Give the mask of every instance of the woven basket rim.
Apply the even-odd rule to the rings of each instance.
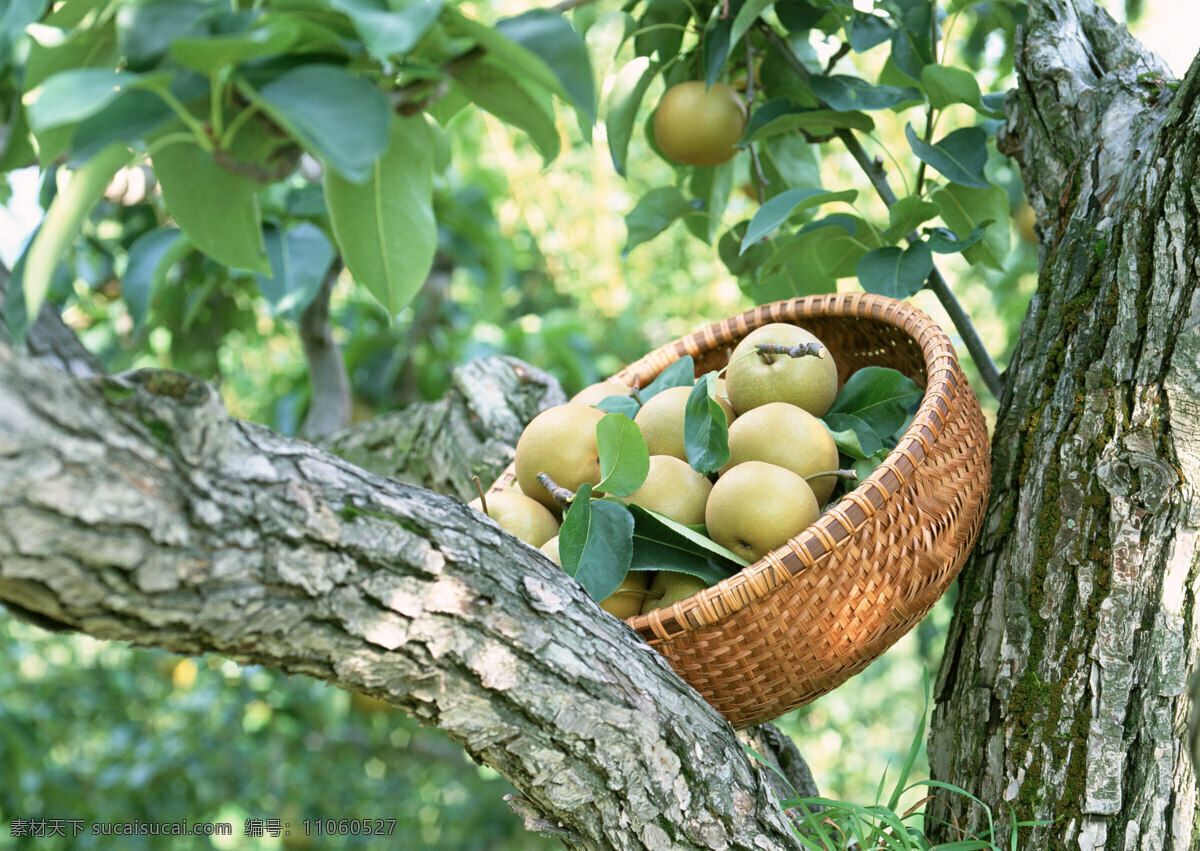
[[[871,475],[792,539],[732,576],[666,608],[630,617],[626,622],[650,642],[669,639],[716,624],[767,595],[835,552],[843,542],[848,541],[905,483],[931,451],[949,418],[965,380],[948,335],[922,310],[906,302],[867,293],[848,293],[797,298],[761,306],[710,325],[651,352],[613,376],[630,383],[653,360],[668,357],[657,370],[691,352],[708,352],[724,344],[732,336],[739,339],[758,326],[772,322],[802,324],[805,318],[829,317],[866,318],[894,326],[910,337],[922,349],[926,371],[926,389],[912,422],[889,455]]]

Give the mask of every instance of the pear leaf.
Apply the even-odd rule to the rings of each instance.
[[[685,405],[684,429],[685,448],[689,465],[696,471],[706,475],[720,469],[729,459],[728,432],[726,414],[715,398],[717,371],[711,371],[696,382]]]
[[[891,435],[907,419],[909,407],[922,398],[924,393],[911,379],[894,369],[883,367],[866,367],[854,372],[839,393],[826,417],[836,414],[847,414],[855,416],[869,425],[877,435]]]
[[[662,391],[677,386],[692,386],[695,380],[695,371],[693,359],[689,355],[685,355],[665,368],[650,384],[639,392],[640,399],[643,405],[652,397]]]
[[[627,508],[613,501],[591,499],[592,486],[586,482],[579,489],[567,513],[559,533],[560,555],[564,571],[578,581],[593,599],[600,601],[612,594],[624,580],[631,563],[633,548],[634,518]]]
[[[635,491],[644,483],[649,470],[649,454],[640,429],[625,413],[609,413],[598,422],[596,428],[600,467],[602,479],[595,489],[617,496],[625,496]]]

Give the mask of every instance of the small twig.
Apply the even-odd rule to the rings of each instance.
[[[998,370],[972,322],[952,292],[936,265],[928,278],[926,286],[935,293],[963,340],[985,384],[998,400],[1003,390],[1003,383]],[[834,134],[843,141],[852,157],[864,172],[880,197],[889,208],[898,201],[889,184],[881,163],[872,161],[851,129],[840,127]],[[811,75],[783,38],[766,24],[759,22],[758,26],[770,44],[780,53],[791,68],[807,82]],[[911,244],[920,240],[919,234],[915,230],[906,237]]]
[[[757,199],[760,206],[765,202],[765,187],[770,185],[769,179],[765,176],[757,150],[752,143],[747,146],[749,151],[756,190]],[[748,34],[744,39],[746,50],[747,84],[744,98],[748,112],[752,105],[756,94],[755,83],[755,65],[754,54]]]
[[[845,469],[836,470],[821,472],[809,475],[804,477],[806,482],[817,478],[830,477],[835,477],[845,480],[857,480],[858,476],[855,470]]]
[[[559,485],[545,472],[539,472],[536,477],[539,483],[545,488],[564,511],[568,509],[575,498],[575,493],[566,488]]]
[[[478,475],[473,475],[472,480],[478,494],[484,514],[490,516],[485,493]]]
[[[814,356],[820,359],[828,358],[828,350],[818,342],[810,342],[794,346],[772,343],[763,343],[756,346],[757,351],[763,361],[769,364],[775,362],[771,355],[785,355],[792,358]]]
[[[825,69],[826,76],[832,71],[836,64],[850,52],[852,46],[847,42],[842,42],[840,46],[833,56],[829,60]]]

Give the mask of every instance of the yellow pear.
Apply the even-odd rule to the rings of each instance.
[[[528,424],[518,441],[515,453],[516,474],[521,490],[556,513],[561,513],[558,504],[537,479],[538,473],[545,472],[560,486],[576,492],[583,483],[599,484],[600,478],[599,456],[597,447],[596,426],[605,413],[597,409],[580,405],[561,405],[544,410]]]
[[[728,430],[730,457],[722,472],[747,461],[762,461],[788,469],[802,477],[838,469],[839,455],[831,433],[823,421],[797,406],[780,402],[773,402],[752,409],[739,418]],[[829,498],[837,481],[834,476],[815,478],[808,483],[822,506]]]
[[[593,406],[610,396],[627,396],[631,388],[617,379],[613,378],[605,381],[588,386],[581,390],[571,398],[569,404],[576,405]]]
[[[616,591],[599,603],[600,607],[611,614],[621,619],[626,619],[639,614],[646,599],[649,586],[649,573],[642,571],[630,571]]]
[[[703,524],[705,507],[712,485],[708,478],[691,468],[687,462],[670,455],[650,455],[647,479],[637,490],[625,497],[626,501],[658,512],[684,525]]]
[[[535,547],[541,547],[550,539],[557,536],[559,525],[553,514],[540,503],[523,494],[511,491],[503,491],[487,495],[487,514],[504,529],[524,541]],[[482,513],[483,509],[480,499],[470,501],[469,506]]]
[[[687,461],[684,433],[684,421],[686,404],[692,389],[689,385],[665,389],[647,400],[636,415],[635,420],[641,430],[650,455],[669,455]],[[733,421],[733,408],[726,408],[726,403],[718,396],[717,400],[725,411],[727,422]]]
[[[768,552],[781,546],[817,519],[821,511],[812,489],[804,479],[792,471],[779,466],[758,461],[748,461],[731,468],[720,476],[711,493],[706,508],[706,528],[712,540],[751,562],[756,561]]]
[[[827,349],[825,357],[809,356],[793,358],[785,354],[749,355],[759,343],[775,343],[791,346],[820,342],[814,335],[799,327],[782,323],[772,323],[754,330],[738,344],[731,355],[726,377],[730,402],[739,416],[756,407],[772,402],[786,402],[803,408],[815,416],[823,416],[833,404],[838,388],[837,366]]]
[[[645,614],[655,609],[665,608],[689,597],[708,587],[708,583],[692,575],[668,571],[657,571],[641,613]]]

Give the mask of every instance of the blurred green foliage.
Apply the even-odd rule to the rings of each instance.
[[[22,818],[82,819],[85,823],[204,821],[233,823],[233,839],[80,836],[72,840],[40,839],[29,844],[42,850],[122,847],[127,849],[389,847],[423,849],[454,848],[505,851],[541,847],[542,841],[526,832],[501,799],[512,788],[489,769],[473,765],[458,746],[439,731],[424,729],[397,711],[312,680],[236,664],[213,656],[196,659],[73,636],[56,636],[6,618],[0,620],[0,825]],[[315,837],[304,843],[304,819],[396,819],[392,837]],[[291,825],[291,838],[253,840],[242,835],[246,818],[279,819]],[[0,848],[26,847],[6,829],[0,832]]]

